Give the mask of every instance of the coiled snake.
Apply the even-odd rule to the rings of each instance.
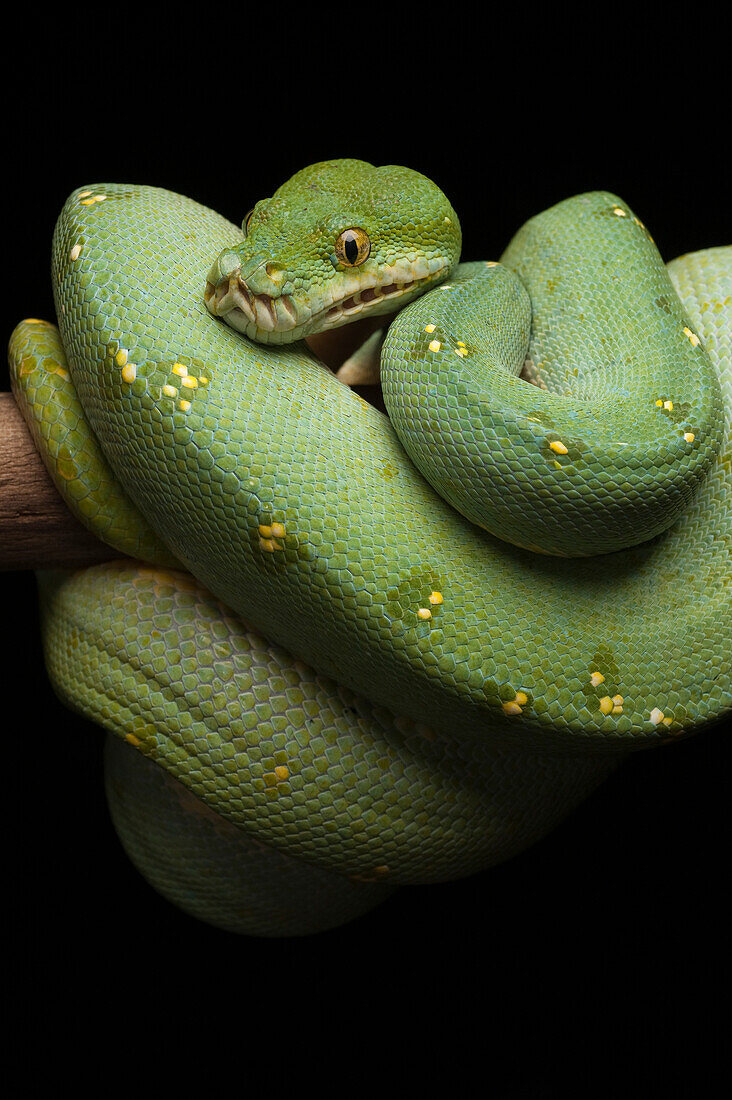
[[[517,233],[499,262],[461,264],[458,216],[434,183],[407,169],[333,160],[307,168],[254,208],[242,233],[217,214],[180,195],[150,187],[99,183],[73,192],[60,215],[52,249],[58,326],[25,320],[9,344],[14,390],[58,487],[81,520],[125,557],[98,568],[40,574],[47,669],[61,699],[108,730],[108,794],[115,823],[136,864],[161,892],[202,919],[250,935],[287,935],[329,928],[370,908],[399,885],[462,876],[507,858],[545,834],[633,749],[671,741],[720,719],[730,708],[730,416],[732,409],[732,248],[709,249],[664,267],[646,228],[620,197],[599,191],[569,199],[533,219]],[[397,311],[380,352],[386,417],[321,365],[301,338],[357,318]]]

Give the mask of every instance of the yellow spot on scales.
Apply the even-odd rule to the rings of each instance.
[[[430,323],[425,327],[424,331],[429,334],[433,333],[435,331],[436,327],[435,323]]]
[[[125,740],[129,743],[135,747],[138,747],[141,743],[140,739],[133,734],[129,733],[125,735]]]
[[[172,372],[176,374],[181,377],[188,377],[188,368],[181,363],[175,362],[172,367]]]
[[[620,206],[616,206],[612,209],[614,214],[619,217],[627,217],[626,211],[619,207]]]
[[[686,432],[683,436],[684,440],[688,443],[692,443],[695,439],[694,433],[690,432]]]
[[[283,548],[282,544],[275,539],[260,537],[259,544],[261,550],[270,553],[276,550],[282,550]]]
[[[81,245],[77,243],[71,248],[70,253],[70,259],[74,262],[77,260],[81,252]]]
[[[438,352],[441,348],[441,342],[438,340],[432,340],[428,346],[430,351],[434,352]]]
[[[285,780],[289,777],[289,770],[285,765],[281,765],[274,768],[273,772],[265,773],[263,777],[266,785],[270,788]]]
[[[550,441],[550,449],[556,453],[564,455],[568,453],[568,449],[562,442],[558,440]]]
[[[670,400],[666,400],[663,404],[664,409],[668,411],[673,411],[674,405],[673,407],[673,402]]]
[[[598,671],[592,671],[590,679],[591,685],[594,687],[599,686],[599,684],[603,683],[605,678],[603,674]]]
[[[179,407],[182,411],[187,412],[191,409],[191,402],[184,399],[179,401]]]
[[[182,377],[181,382],[181,386],[190,389],[196,389],[198,386],[198,380],[191,376],[187,375]]]
[[[118,367],[123,368],[128,361],[128,351],[122,348],[118,350],[115,356],[115,361]]]
[[[286,532],[285,524],[279,522],[275,522],[271,524],[259,524],[258,531],[262,539],[269,539],[273,538],[278,539],[284,537]]]
[[[689,340],[692,346],[697,346],[700,341],[698,336],[691,330],[685,326],[683,331]]]
[[[429,602],[436,606],[443,603],[443,597],[441,593],[437,591],[432,591],[429,597]]]
[[[503,702],[502,707],[505,714],[510,716],[521,714],[523,706],[528,702],[528,695],[522,691],[517,691],[513,700]]]
[[[424,620],[429,620],[432,616],[431,611],[427,608],[419,608],[416,613],[418,617]]]
[[[171,398],[176,396],[178,392],[177,388],[169,384],[163,385],[162,391],[163,395]]]
[[[136,364],[127,362],[122,369],[122,380],[126,383],[130,384],[135,381],[137,373],[137,368]]]

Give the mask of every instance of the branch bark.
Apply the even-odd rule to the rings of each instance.
[[[121,556],[89,532],[71,513],[57,491],[43,463],[11,393],[3,392],[0,396],[0,569],[5,570],[84,567]]]

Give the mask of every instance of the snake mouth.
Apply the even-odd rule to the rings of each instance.
[[[250,338],[262,343],[285,343],[346,324],[360,316],[395,312],[405,298],[412,299],[448,273],[449,265],[444,257],[390,266],[378,282],[374,277],[352,276],[346,279],[340,297],[328,292],[317,298],[298,298],[291,294],[254,293],[242,278],[240,268],[219,278],[215,266],[209,275],[204,294],[204,300],[209,312]]]

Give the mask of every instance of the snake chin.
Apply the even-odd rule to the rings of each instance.
[[[390,268],[378,283],[373,277],[349,277],[339,295],[329,292],[314,301],[288,294],[273,295],[254,292],[241,277],[241,268],[219,278],[214,268],[210,274],[204,293],[204,301],[209,312],[249,338],[261,343],[289,343],[315,333],[335,328],[367,315],[390,313],[444,279],[451,269],[448,261],[442,258]]]

